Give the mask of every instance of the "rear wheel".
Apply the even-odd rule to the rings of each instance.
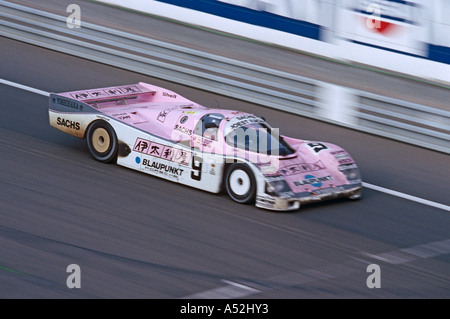
[[[256,193],[256,181],[254,175],[252,171],[248,165],[240,163],[236,163],[231,165],[227,171],[225,184],[228,195],[236,202],[246,204],[254,202]]]
[[[118,146],[117,137],[112,126],[108,123],[104,121],[96,121],[90,125],[88,129],[86,134],[87,138],[87,142],[88,148],[92,156],[97,160],[101,162],[111,162],[116,159]]]

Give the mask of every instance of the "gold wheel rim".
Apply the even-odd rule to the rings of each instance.
[[[102,128],[97,128],[94,132],[92,136],[92,143],[95,150],[99,153],[105,153],[108,149],[110,145],[110,136],[106,129]]]

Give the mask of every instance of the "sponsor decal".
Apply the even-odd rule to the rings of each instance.
[[[119,90],[124,94],[136,93],[140,93],[142,91],[136,86],[126,86],[124,87],[120,87]]]
[[[207,149],[209,145],[210,146],[212,147],[211,142],[212,144],[213,140],[207,138],[201,137],[196,137],[194,134],[194,137],[192,139],[196,144],[201,145]]]
[[[111,116],[119,119],[120,120],[124,120],[129,119],[132,117],[127,113],[118,113],[116,114],[112,114]]]
[[[184,126],[182,126],[177,124],[176,126],[175,124],[174,130],[181,132],[182,134],[191,135],[192,135],[193,130],[188,128]]]
[[[165,97],[175,98],[176,100],[177,96],[177,95],[172,93],[164,92],[162,92],[162,95]]]
[[[342,171],[354,169],[358,169],[358,166],[354,163],[350,164],[346,164],[339,166],[339,170]]]
[[[280,168],[280,173],[285,176],[295,175],[296,174],[315,171],[321,170],[326,168],[324,164],[319,160],[320,161],[318,161],[314,163],[302,163],[291,165],[284,167]]]
[[[142,91],[136,86],[123,86],[125,87],[120,87],[108,89],[96,90],[81,91],[70,93],[71,97],[78,100],[93,99],[112,97],[114,96],[121,95],[139,93]]]
[[[149,148],[149,145],[152,143],[148,141],[140,138],[139,137],[136,141],[135,145],[133,149],[133,151],[134,151],[146,154]]]
[[[169,146],[164,146],[164,147],[161,154],[161,158],[171,161],[173,157],[174,153],[174,148],[173,148]]]
[[[268,183],[272,182],[285,181],[285,178],[282,176],[266,176],[266,179]]]
[[[74,93],[70,94],[72,98],[79,100],[86,99],[90,98],[90,95],[88,93],[82,92],[77,92],[79,93]]]
[[[188,116],[184,116],[180,119],[180,123],[183,124],[188,120]]]
[[[157,120],[163,123],[164,123],[165,120],[167,116],[170,111],[168,110],[165,110],[161,111],[158,115]]]
[[[144,154],[152,156],[157,158],[161,158],[175,163],[187,166],[190,162],[192,154],[192,152],[177,148],[174,148],[170,146],[160,144],[146,140],[141,138],[137,138],[134,146],[133,151]]]
[[[313,175],[305,175],[305,178],[302,180],[298,181],[294,181],[294,185],[297,186],[311,185],[315,187],[321,187],[323,182],[329,181],[333,180],[333,177],[329,175],[327,176],[320,177],[316,177]]]
[[[341,154],[339,154],[334,157],[339,160],[345,159],[348,159],[349,157],[349,155],[345,153]]]
[[[151,143],[150,148],[149,146],[148,154],[156,157],[160,157],[164,146],[160,144],[155,143]]]
[[[157,120],[163,123],[164,123],[165,120],[168,114],[172,111],[178,109],[178,106],[174,107],[162,110],[158,115]]]
[[[334,151],[330,152],[331,155],[346,154],[348,154],[343,150],[337,150],[339,151]]]
[[[211,140],[207,138],[202,138],[202,145],[206,147],[211,144],[213,140]]]
[[[340,151],[334,151],[329,153],[332,155],[334,155],[339,164],[350,164],[355,162],[353,160],[347,152],[343,150],[338,150]]]
[[[172,177],[179,177],[183,175],[184,170],[178,167],[173,166],[168,164],[161,163],[151,158],[143,158],[142,161],[142,167],[147,170],[149,170],[158,174],[159,174]]]
[[[190,161],[192,153],[181,149],[177,149],[172,158],[172,161],[176,163],[178,163],[182,165],[188,165]]]
[[[233,129],[236,129],[245,125],[255,123],[260,123],[264,122],[264,120],[255,116],[251,115],[243,115],[241,116],[237,116],[233,118],[233,121],[237,121],[229,126]]]
[[[83,104],[78,102],[58,97],[57,99],[56,97],[56,103],[60,105],[82,111],[84,107]]]
[[[67,120],[63,118],[58,117],[56,122],[57,124],[57,125],[76,130],[80,130],[80,123],[78,122]]]
[[[183,112],[184,114],[195,115],[199,113],[200,112],[196,111],[185,111]]]
[[[338,163],[341,164],[345,164],[354,163],[354,161],[350,158],[345,158],[347,159],[338,160]]]
[[[177,106],[162,110],[158,115],[157,120],[163,123],[164,123],[165,120],[168,114],[172,111],[182,108],[190,108],[194,105],[193,104],[189,104],[187,105],[177,105]],[[182,113],[189,114],[195,114],[198,112],[194,111],[185,111]],[[183,117],[180,121],[181,124],[183,124],[187,119],[187,117]],[[181,120],[185,119],[182,122]]]

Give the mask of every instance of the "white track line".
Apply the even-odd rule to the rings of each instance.
[[[437,208],[448,211],[450,211],[450,206],[423,199],[421,198],[406,194],[396,191],[385,188],[367,183],[363,182],[363,187],[367,188],[381,192],[398,197],[402,198],[419,203]]]
[[[247,286],[242,284],[226,280],[221,280],[227,285],[196,293],[180,298],[183,299],[237,299],[246,297],[250,295],[259,293],[262,291]]]
[[[260,290],[238,283],[226,280],[222,280],[226,285],[186,296],[179,299],[236,299],[245,298],[251,295],[262,293],[266,293],[272,290],[285,290],[291,287],[299,287],[320,281],[326,281],[349,277],[361,273],[362,269],[367,269],[367,265],[372,263],[365,258],[363,260],[358,256],[349,256],[350,260],[342,263],[330,264],[317,268],[309,268],[293,272],[276,275],[252,282],[252,284],[263,290]],[[423,259],[432,258],[448,254],[450,253],[450,239],[446,239],[441,241],[437,241],[415,246],[386,252],[378,254],[374,254],[362,251],[360,255],[376,260],[394,265],[401,265],[414,262]]]
[[[405,199],[416,202],[443,210],[450,211],[450,206],[445,205],[406,194],[392,190],[364,182],[362,182],[363,187],[367,188]],[[27,86],[13,82],[2,79],[0,79],[0,83],[3,84],[25,90],[34,93],[46,96],[48,97],[51,93],[44,91]]]
[[[47,92],[37,89],[20,84],[13,82],[8,81],[3,79],[0,79],[0,83],[3,84],[21,89],[32,92],[37,94],[47,96],[47,98],[50,94],[51,93]]]

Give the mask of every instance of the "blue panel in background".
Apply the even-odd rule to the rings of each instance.
[[[254,10],[244,7],[222,2],[215,0],[154,0],[156,1],[205,13],[237,21],[271,29],[281,31],[295,35],[321,41],[321,34],[324,27],[310,22],[298,20],[286,17],[263,11]],[[375,46],[380,49],[425,59],[446,64],[450,64],[450,47],[428,44],[428,52],[423,56],[416,56],[416,55],[394,50],[379,46]],[[388,0],[388,1],[415,6],[412,2],[401,0]],[[362,45],[372,46],[366,43],[358,43]],[[411,21],[401,21],[407,23],[414,23]]]
[[[296,35],[313,39],[320,40],[321,30],[321,26],[316,24],[289,18],[266,12],[253,10],[243,7],[221,2],[214,0],[155,0],[157,1],[202,12],[258,26],[264,27],[289,33]]]
[[[437,45],[429,44],[428,49],[428,58],[433,61],[449,64],[450,64],[450,47],[440,46]]]

